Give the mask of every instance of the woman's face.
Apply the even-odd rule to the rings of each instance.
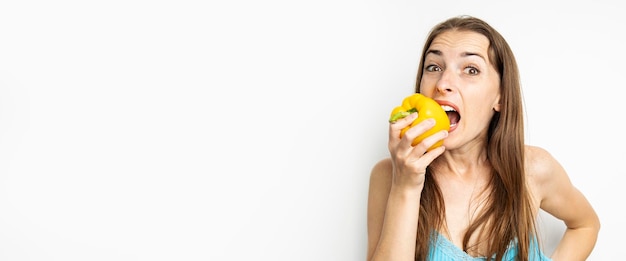
[[[443,106],[449,106],[458,113],[448,113],[451,123],[450,132],[443,145],[451,149],[473,141],[484,142],[487,136],[489,123],[495,112],[500,110],[499,100],[500,96],[500,78],[498,73],[490,62],[488,55],[489,41],[484,35],[475,32],[454,30],[442,33],[435,38],[426,52],[423,75],[421,79],[420,92],[425,95],[434,99]]]

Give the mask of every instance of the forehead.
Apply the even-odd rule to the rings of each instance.
[[[450,30],[440,34],[434,38],[428,49],[431,50],[436,50],[445,54],[448,53],[452,54],[455,53],[459,54],[466,53],[474,53],[486,58],[488,57],[488,50],[490,43],[487,37],[479,33],[471,31],[466,31]]]

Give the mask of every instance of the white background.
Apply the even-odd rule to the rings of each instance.
[[[595,206],[603,225],[595,250],[589,260],[613,260],[623,256],[624,214],[625,137],[622,111],[626,54],[624,37],[625,11],[617,1],[555,2],[546,1],[510,3],[498,1],[365,1],[347,0],[295,1],[72,1],[3,1],[0,5],[0,260],[364,260],[366,243],[366,202],[369,172],[374,163],[386,156],[387,115],[412,90],[421,48],[429,29],[436,23],[455,15],[470,14],[488,21],[506,37],[516,55],[521,71],[527,118],[527,143],[547,148],[569,172],[572,181]],[[559,232],[560,224],[547,222],[547,229]]]

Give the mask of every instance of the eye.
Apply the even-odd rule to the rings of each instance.
[[[429,65],[425,67],[425,70],[429,72],[442,71],[442,70],[439,66],[435,65]]]
[[[464,69],[465,74],[466,73],[472,75],[476,75],[480,73],[480,69],[479,71],[476,67],[470,66],[469,66]]]

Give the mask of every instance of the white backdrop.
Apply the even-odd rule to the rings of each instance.
[[[621,256],[625,216],[620,203],[626,196],[621,181],[625,175],[624,126],[620,124],[625,65],[624,10],[616,1],[502,3],[498,1],[364,1],[348,0],[296,1],[75,1],[3,1],[0,6],[0,260],[365,260],[368,173],[375,162],[386,156],[387,114],[402,98],[412,92],[421,46],[431,26],[453,15],[470,14],[488,21],[508,39],[520,64],[527,115],[527,142],[548,149],[566,167],[574,184],[585,194],[599,213],[603,227],[591,260],[613,260]],[[546,229],[558,233],[562,227],[546,218]]]

